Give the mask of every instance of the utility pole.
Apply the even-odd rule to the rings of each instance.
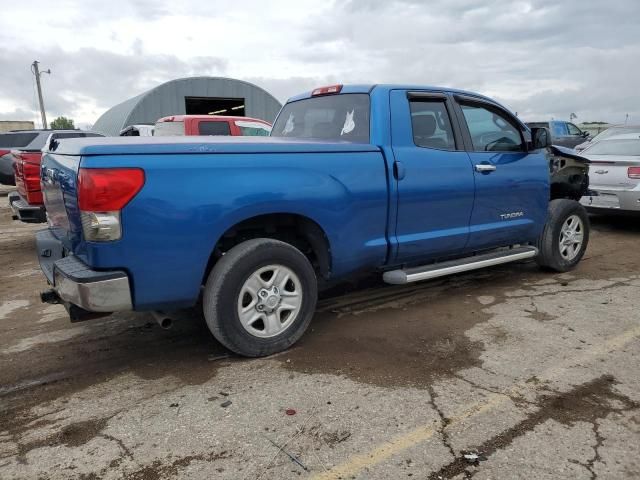
[[[47,123],[44,104],[40,79],[43,72],[49,74],[51,73],[50,69],[42,72],[39,71],[39,61],[34,61],[32,65],[32,71],[35,76],[36,80],[37,90],[42,121],[43,129],[47,129]]]

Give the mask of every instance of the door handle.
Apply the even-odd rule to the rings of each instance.
[[[402,162],[398,161],[395,161],[393,165],[393,171],[394,177],[398,180],[402,180],[405,176],[405,168]]]
[[[489,173],[494,171],[498,168],[494,165],[488,164],[477,164],[476,166],[475,164],[475,169],[477,172],[484,173]]]

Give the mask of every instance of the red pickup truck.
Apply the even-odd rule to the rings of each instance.
[[[250,117],[228,116],[200,115],[177,115],[160,118],[155,124],[153,136],[194,136],[198,135],[217,136],[269,136],[271,130],[271,126],[268,122]]]
[[[40,181],[40,167],[43,147],[53,141],[65,138],[90,137],[102,137],[103,135],[95,133],[76,130],[40,130],[30,143],[18,149],[13,149],[10,154],[13,159],[14,178],[17,190],[8,194],[9,202],[13,212],[13,218],[28,223],[41,223],[46,221],[46,217]]]

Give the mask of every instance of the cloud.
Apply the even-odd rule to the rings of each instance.
[[[637,0],[619,0],[615,2],[586,2],[582,0],[437,0],[357,0],[326,2],[286,1],[270,4],[255,0],[232,3],[221,1],[115,0],[111,2],[62,0],[54,5],[44,0],[13,5],[11,19],[0,31],[0,116],[21,109],[37,118],[29,62],[38,58],[53,74],[43,77],[46,107],[50,117],[62,114],[90,124],[106,109],[166,80],[193,75],[224,75],[251,81],[272,92],[281,101],[299,92],[330,83],[405,83],[448,86],[477,91],[499,99],[525,119],[565,118],[574,111],[580,120],[622,121],[626,113],[640,123],[640,100],[635,83],[640,74],[640,37],[637,26],[640,4]],[[37,24],[28,20],[37,17]]]
[[[26,121],[36,121],[35,112],[31,110],[27,109],[28,110],[22,109],[13,109],[15,110],[4,112],[0,112],[0,120]]]
[[[197,75],[221,75],[225,71],[226,61],[213,57],[197,57],[182,59],[174,55],[148,54],[141,51],[141,44],[137,43],[132,47],[137,54],[121,54],[86,47],[70,53],[56,46],[44,51],[26,50],[14,51],[8,48],[0,48],[0,62],[3,66],[3,73],[0,77],[0,90],[4,104],[12,104],[14,108],[37,115],[33,86],[33,76],[25,59],[37,58],[46,59],[41,68],[51,69],[51,75],[42,75],[44,99],[48,117],[53,118],[62,115],[91,123],[104,111],[112,106],[159,84],[175,78]]]

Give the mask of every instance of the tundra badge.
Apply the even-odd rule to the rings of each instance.
[[[522,211],[518,211],[516,212],[501,214],[500,215],[501,219],[505,220],[524,216],[524,212]]]

